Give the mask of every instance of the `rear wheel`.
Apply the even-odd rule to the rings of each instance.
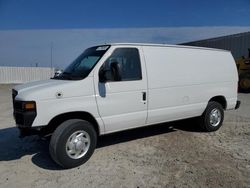
[[[96,146],[97,138],[96,132],[93,126],[88,122],[83,120],[77,119],[71,119],[73,120],[68,120],[64,122],[56,129],[51,138],[50,145],[50,154],[53,160],[61,166],[65,168],[72,168],[80,165],[86,162],[90,158],[94,151]]]
[[[200,119],[200,124],[201,128],[205,131],[210,132],[218,130],[221,126],[223,122],[224,118],[224,111],[222,105],[217,102],[213,101],[210,101],[207,106]]]

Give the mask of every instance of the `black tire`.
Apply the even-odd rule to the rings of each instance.
[[[207,106],[205,110],[200,118],[200,127],[201,127],[203,131],[210,132],[218,130],[222,125],[224,118],[224,111],[222,105],[217,102],[213,101],[210,101]],[[212,125],[212,123],[210,123],[210,115],[213,110],[214,110],[217,109],[220,113],[221,117],[219,123],[217,124]]]
[[[93,126],[88,122],[83,120],[77,119],[72,119],[64,122],[60,125],[57,128],[54,132],[51,138],[49,148],[50,154],[53,160],[58,164],[64,168],[71,168],[79,166],[87,161],[92,155],[95,149],[97,141],[97,135],[95,130]],[[89,134],[90,142],[87,152],[79,159],[74,159],[69,156],[66,151],[66,145],[67,141],[71,135],[78,131],[84,131]]]

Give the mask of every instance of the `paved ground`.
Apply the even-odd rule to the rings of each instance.
[[[226,112],[223,127],[218,131],[214,133],[202,133],[193,125],[193,121],[188,120],[169,123],[128,131],[107,136],[100,138],[98,146],[94,154],[87,163],[78,168],[68,170],[64,170],[58,167],[50,158],[48,151],[48,141],[43,141],[34,136],[26,138],[22,140],[18,138],[18,133],[12,118],[11,93],[9,85],[0,85],[0,187],[66,187],[153,187],[245,187],[250,187],[250,94],[240,94],[239,97],[242,101],[242,105],[240,109],[236,111]]]

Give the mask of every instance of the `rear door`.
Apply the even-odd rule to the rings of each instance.
[[[110,52],[109,50],[110,55],[101,63],[102,65],[98,67],[94,73],[94,78],[96,97],[99,113],[105,125],[106,133],[145,125],[147,116],[147,83],[145,65],[143,58],[140,52],[140,48],[128,47],[111,47]],[[99,72],[104,66],[109,67],[110,63],[114,62],[114,61],[118,62],[121,69],[121,81],[115,81],[111,78],[105,83],[99,82]]]

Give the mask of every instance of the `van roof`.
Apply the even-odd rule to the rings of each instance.
[[[118,45],[116,46],[122,45],[137,46],[150,46],[165,47],[183,48],[196,49],[206,50],[219,51],[230,52],[230,51],[222,49],[211,48],[201,47],[190,46],[180,45],[176,45],[164,44],[148,43],[110,43],[109,45],[115,46]]]

